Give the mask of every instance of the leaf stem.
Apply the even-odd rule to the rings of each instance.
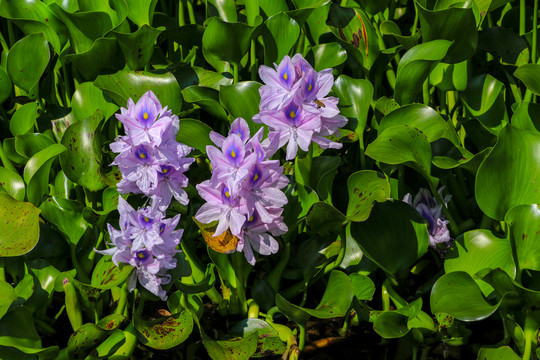
[[[187,6],[190,23],[191,24],[196,24],[195,16],[193,7],[192,0],[187,0],[186,2]],[[182,0],[184,1],[186,0]]]
[[[234,269],[237,280],[236,289],[237,294],[240,305],[240,309],[242,314],[247,314],[248,312],[247,300],[246,296],[245,287],[244,256],[242,252],[235,252],[231,255],[232,261],[232,265]]]
[[[383,283],[381,289],[382,311],[386,311],[390,310],[390,298],[387,287],[386,288],[386,283]]]
[[[195,281],[200,281],[205,277],[205,273],[202,269],[202,265],[198,259],[194,256],[192,251],[188,244],[190,242],[186,239],[181,242],[181,246],[186,259],[190,265],[192,272],[192,276]],[[211,301],[218,304],[223,300],[216,288],[212,287],[211,289],[205,292]]]
[[[530,314],[527,314],[525,319],[524,330],[525,342],[525,346],[523,354],[523,360],[527,360],[531,359],[532,351],[532,346],[538,332],[538,325],[537,323]]]
[[[537,42],[537,37],[538,15],[538,0],[534,0],[533,17],[532,39],[532,40],[531,63],[536,63]]]
[[[184,6],[185,0],[180,0],[182,1],[178,1],[178,21],[179,27],[185,26],[186,23],[185,22]]]
[[[519,35],[522,36],[525,34],[526,28],[526,10],[526,1],[524,0],[520,0],[520,4],[519,17],[520,21],[519,26]]]
[[[238,63],[232,63],[233,71],[233,83],[236,84],[239,82],[239,67]]]

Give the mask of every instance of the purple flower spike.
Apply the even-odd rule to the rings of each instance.
[[[421,188],[413,200],[410,193],[406,194],[403,199],[403,201],[414,207],[425,220],[428,227],[430,246],[436,250],[442,258],[450,246],[453,240],[447,227],[448,222],[442,213],[442,206],[447,206],[447,203],[451,200],[450,194],[443,198],[442,192],[444,188],[440,188],[438,191],[445,204],[438,204],[434,197],[430,193],[426,188]]]

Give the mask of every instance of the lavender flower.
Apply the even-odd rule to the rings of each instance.
[[[212,168],[212,178],[198,185],[197,190],[206,203],[201,207],[195,216],[196,220],[202,223],[218,222],[214,236],[219,236],[229,229],[232,235],[238,238],[237,251],[243,251],[249,263],[253,265],[256,261],[253,250],[264,256],[277,252],[279,245],[272,235],[280,235],[288,230],[281,216],[282,208],[288,201],[281,189],[287,185],[288,179],[283,174],[283,169],[277,160],[267,160],[267,150],[273,151],[277,150],[271,141],[265,145],[261,144],[262,136],[262,129],[251,138],[248,125],[244,119],[238,118],[233,123],[227,138],[212,131],[210,137],[219,148],[212,146],[207,146],[207,152]]]
[[[164,219],[163,214],[153,207],[146,207],[135,211],[120,195],[118,208],[120,215],[120,231],[108,224],[108,228],[112,247],[106,250],[94,250],[105,255],[112,255],[112,260],[117,266],[121,263],[129,264],[135,268],[128,281],[128,286],[131,292],[135,289],[137,281],[148,290],[163,300],[167,299],[166,292],[160,287],[170,282],[170,276],[166,274],[167,270],[176,267],[176,260],[173,256],[178,252],[177,248],[184,230],[174,230],[180,218],[180,214],[171,219]]]
[[[447,225],[449,221],[445,219],[442,209],[443,204],[438,204],[435,199],[426,188],[421,188],[413,200],[410,193],[408,193],[404,196],[403,201],[414,207],[422,216],[426,221],[428,228],[430,246],[433,248],[443,257],[450,245],[452,240]],[[444,188],[440,188],[438,191],[444,202],[445,207],[450,200],[452,195],[448,195],[443,198],[442,192]]]
[[[328,140],[327,136],[339,134],[339,129],[347,123],[347,119],[340,114],[337,105],[339,99],[332,97],[326,97],[332,88],[334,81],[331,68],[316,72],[300,54],[296,54],[292,59],[286,56],[279,65],[275,65],[275,70],[264,65],[259,68],[259,74],[265,85],[261,86],[259,90],[261,96],[260,113],[253,117],[253,121],[266,124],[270,127],[269,139],[277,141],[279,148],[287,144],[286,160],[291,160],[296,156],[298,147],[307,152],[310,142],[317,142],[322,149],[332,148],[337,149],[341,148],[342,144]]]
[[[176,142],[176,135],[179,129],[179,118],[162,106],[152,91],[147,91],[136,104],[129,98],[127,109],[123,108],[117,118],[124,124],[126,135],[118,137],[110,147],[113,152],[119,153],[112,165],[117,165],[122,175],[122,179],[117,185],[119,193],[132,193],[143,194],[151,198],[161,211],[165,211],[173,197],[182,205],[186,205],[189,201],[186,193],[183,189],[188,185],[188,179],[184,174],[195,159],[186,157],[192,149],[183,144]]]

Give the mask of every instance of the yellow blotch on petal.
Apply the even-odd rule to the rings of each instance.
[[[308,87],[308,91],[311,91],[312,89],[312,84],[310,83]]]
[[[143,117],[146,121],[149,117],[148,113],[146,112],[144,112]]]
[[[234,159],[236,156],[236,154],[234,150],[231,151],[231,155]]]
[[[252,214],[252,217],[251,215],[248,221],[251,222],[252,222],[254,218]]]
[[[288,80],[288,74],[285,72],[283,75],[284,80]]]
[[[137,256],[138,258],[142,259],[146,258],[145,257],[144,253],[140,252],[142,253],[138,253]]]
[[[228,190],[227,192],[226,190],[225,195],[227,198],[230,198],[230,194]]]
[[[295,118],[296,117],[296,113],[295,112],[291,110],[289,116],[291,118]]]
[[[256,181],[259,177],[257,173],[255,173],[253,177],[253,181]]]

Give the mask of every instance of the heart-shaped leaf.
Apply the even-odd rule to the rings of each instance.
[[[136,315],[134,319],[134,326],[137,331],[137,336],[143,344],[154,349],[162,350],[169,349],[178,345],[185,341],[189,336],[193,329],[193,319],[191,314],[188,310],[184,310],[183,312],[149,321],[143,319]]]
[[[532,93],[536,95],[540,95],[540,64],[526,64],[521,66],[514,72],[514,76],[521,80],[525,85]]]
[[[347,181],[347,187],[349,196],[349,200],[347,210],[347,217],[353,221],[363,221],[368,218],[374,202],[385,202],[390,196],[390,185],[385,176],[375,171],[369,170],[363,170],[355,173],[350,176]]]
[[[133,267],[125,264],[120,264],[120,266],[116,266],[111,260],[111,256],[103,256],[96,265],[93,272],[92,271],[91,285],[98,288],[103,289],[110,289],[123,283],[128,277],[133,270]]]
[[[40,210],[30,203],[17,201],[6,193],[0,192],[0,257],[25,255],[37,244],[39,237],[39,216]]]

